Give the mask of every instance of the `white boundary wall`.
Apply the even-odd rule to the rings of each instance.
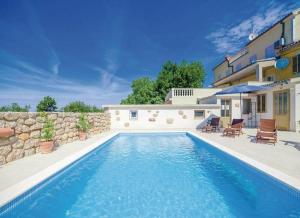
[[[114,130],[139,129],[149,130],[170,129],[195,129],[200,128],[206,124],[208,119],[215,116],[220,116],[220,106],[213,104],[211,105],[180,105],[182,106],[174,105],[112,105],[104,106],[107,112],[109,112],[111,116],[111,129]],[[204,110],[204,116],[199,118],[195,118],[194,113],[195,110]],[[136,120],[130,119],[130,111],[138,111],[138,116]]]

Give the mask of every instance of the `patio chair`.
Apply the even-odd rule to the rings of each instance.
[[[259,128],[258,126],[256,137],[256,142],[261,141],[266,141],[273,142],[274,146],[277,141],[277,135],[276,120],[274,119],[260,119]]]
[[[238,136],[243,133],[242,132],[243,123],[244,119],[233,119],[231,124],[228,124],[228,127],[224,129],[223,134],[223,136],[231,136],[235,137],[236,135]]]
[[[217,132],[215,131],[220,130],[219,127],[219,123],[220,119],[219,117],[215,117],[211,119],[207,124],[207,125],[202,128],[202,131],[205,132],[214,132],[212,131]]]

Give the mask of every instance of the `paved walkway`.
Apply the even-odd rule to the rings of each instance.
[[[196,132],[197,134],[210,140],[216,142],[225,146],[239,153],[247,156],[255,160],[278,170],[290,176],[300,180],[300,133],[280,131],[278,133],[278,142],[275,146],[270,143],[256,143],[255,141],[256,129],[245,129],[243,135],[234,138],[230,137],[226,137],[222,136],[222,133],[208,133]]]
[[[202,133],[198,131],[191,131],[210,140],[223,145],[239,153],[247,156],[270,167],[274,168],[296,179],[300,180],[300,134],[292,132],[279,132],[279,141],[276,145],[270,144],[255,143],[253,141],[256,131],[255,129],[244,129],[245,134],[235,138],[225,137],[221,136],[221,133]],[[107,132],[107,133],[96,135],[84,142],[78,141],[61,146],[55,152],[46,155],[42,154],[37,154],[15,161],[9,163],[0,167],[0,192],[41,171],[63,159],[76,153],[81,151],[89,145],[94,143],[101,138],[107,137],[109,135],[114,133],[112,132]]]

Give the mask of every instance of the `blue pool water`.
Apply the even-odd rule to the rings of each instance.
[[[28,218],[39,217],[43,218],[78,217],[172,217],[260,217],[300,217],[300,194],[295,190],[211,146],[204,142],[188,134],[182,133],[170,133],[166,134],[120,134],[67,168],[0,209],[0,217]]]

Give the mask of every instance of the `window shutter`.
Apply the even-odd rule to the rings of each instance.
[[[297,66],[297,71],[295,72],[300,73],[300,54],[298,54],[297,57],[297,64],[298,68]]]
[[[297,56],[295,56],[292,58],[293,72],[296,73],[297,71]]]

